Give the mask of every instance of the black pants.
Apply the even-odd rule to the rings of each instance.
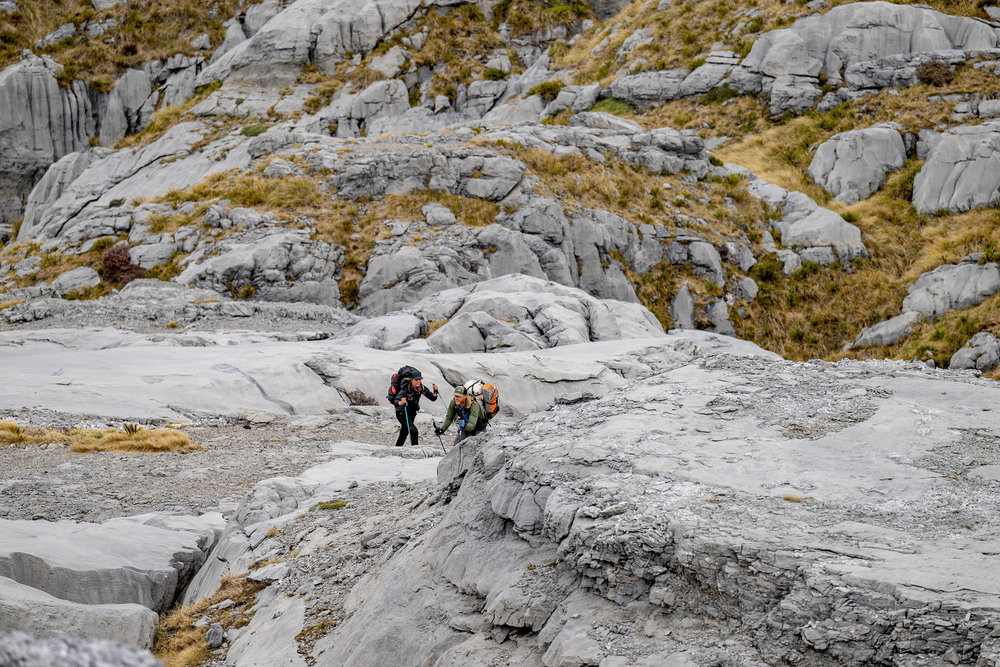
[[[411,446],[417,447],[418,443],[418,431],[416,426],[413,422],[416,411],[412,409],[411,405],[407,404],[401,408],[397,408],[396,413],[396,417],[400,424],[400,431],[395,446],[399,447],[403,446],[409,434]]]

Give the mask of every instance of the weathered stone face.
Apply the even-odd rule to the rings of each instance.
[[[838,134],[819,146],[807,172],[810,178],[845,204],[853,204],[872,195],[883,183],[887,173],[901,169],[908,155],[897,124],[887,124]]]

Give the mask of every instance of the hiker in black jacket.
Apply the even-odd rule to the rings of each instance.
[[[438,389],[436,385],[432,385],[434,391],[430,391],[422,385],[422,374],[418,371],[414,370],[409,378],[402,380],[399,390],[394,399],[396,414],[401,426],[395,447],[403,446],[409,434],[410,444],[414,447],[418,445],[418,431],[414,421],[416,414],[420,409],[419,402],[422,395],[433,401],[438,400]]]

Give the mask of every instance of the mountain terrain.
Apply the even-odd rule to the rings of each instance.
[[[217,0],[0,0],[0,427],[0,633],[0,664],[50,664],[55,653],[116,664],[217,665],[1000,665],[994,497],[999,477],[992,395],[1000,356],[1000,9],[990,0],[911,3],[750,0],[499,0]],[[389,448],[398,425],[382,397],[392,372],[409,363],[444,390],[482,376],[501,387],[502,411],[486,433],[460,445],[432,436],[445,405],[424,400],[420,447]]]

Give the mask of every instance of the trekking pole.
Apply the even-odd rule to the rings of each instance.
[[[442,448],[445,454],[447,454],[447,450],[443,444],[443,442],[436,420],[431,420],[435,428],[435,432],[438,438]]]
[[[412,444],[412,438],[410,426],[410,422],[406,402],[403,406],[404,410],[404,418],[406,423],[408,440],[410,441],[410,444]]]

